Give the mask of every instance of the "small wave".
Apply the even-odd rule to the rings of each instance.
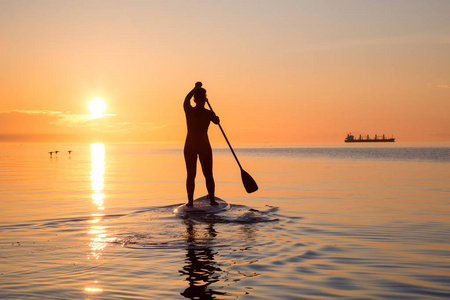
[[[274,214],[279,208],[270,206],[262,210],[253,209],[240,205],[231,205],[230,210],[216,214],[195,214],[178,216],[173,214],[172,211],[177,205],[160,208],[154,208],[147,210],[141,210],[128,215],[118,221],[122,224],[115,224],[116,235],[113,243],[132,249],[182,249],[214,246],[215,247],[226,247],[235,242],[234,240],[227,240],[222,233],[217,237],[216,228],[220,231],[229,231],[227,224],[242,224],[249,225],[261,223],[275,222],[279,220]],[[194,227],[203,233],[199,235],[193,233],[189,233],[189,227]]]
[[[80,216],[82,217],[65,218],[54,220],[40,224],[40,227],[44,227],[49,228],[59,227],[65,224],[70,223],[86,222],[96,217],[94,216]],[[101,215],[101,218],[104,219],[115,218],[124,216],[127,214],[110,214],[108,215]]]
[[[110,219],[124,217],[128,217],[149,213],[153,214],[157,218],[173,217],[173,211],[179,204],[171,205],[154,207],[142,208],[128,213],[108,214],[96,216],[91,215],[85,216],[79,216],[51,219],[44,219],[30,220],[25,223],[5,223],[0,225],[0,229],[7,230],[19,229],[25,227],[48,228],[56,228],[66,226],[69,224],[74,223],[86,222],[100,216],[103,219]],[[185,218],[197,219],[199,221],[221,223],[250,223],[271,222],[276,221],[279,219],[268,216],[272,213],[278,211],[278,208],[269,206],[267,210],[262,210],[252,209],[242,205],[232,205],[228,214],[200,215],[195,216],[191,215],[185,216]]]
[[[247,224],[251,224],[273,222],[279,221],[279,219],[271,214],[273,214],[278,211],[279,207],[267,206],[269,208],[265,210],[260,210],[246,207],[248,206],[230,204],[232,205],[229,211],[217,214],[196,214],[180,216],[180,218],[184,219],[188,219],[200,222],[213,224],[216,223],[226,223]]]
[[[230,210],[216,214],[200,214],[179,216],[174,214],[173,210],[179,205],[175,205],[142,208],[126,213],[108,214],[95,216],[91,215],[69,217],[65,218],[45,219],[31,221],[21,224],[4,224],[0,229],[14,230],[29,227],[37,229],[50,230],[61,233],[72,232],[86,233],[87,223],[98,218],[100,222],[107,220],[109,234],[107,243],[113,244],[132,249],[184,249],[188,247],[202,247],[206,246],[223,247],[233,244],[233,240],[223,239],[224,235],[212,242],[209,237],[196,237],[195,243],[191,245],[187,242],[186,227],[189,223],[202,228],[221,226],[220,230],[230,230],[225,224],[248,225],[280,221],[277,214],[279,207],[267,206],[262,209],[249,208],[248,206],[231,204]]]

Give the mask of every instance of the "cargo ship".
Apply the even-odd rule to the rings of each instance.
[[[365,137],[361,137],[363,136],[359,135],[359,138],[355,138],[350,132],[345,139],[346,144],[347,143],[354,142],[395,142],[395,138],[394,137],[388,138],[386,138],[384,134],[383,134],[382,138],[379,138],[376,134],[374,138],[370,138],[369,134]]]

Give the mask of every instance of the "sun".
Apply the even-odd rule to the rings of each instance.
[[[91,118],[99,118],[103,117],[106,110],[106,104],[104,100],[100,98],[96,97],[89,101],[89,110],[91,113]]]

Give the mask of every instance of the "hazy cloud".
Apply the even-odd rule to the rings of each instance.
[[[437,84],[427,83],[427,86],[433,88],[449,89],[450,89],[450,85],[442,84]]]
[[[16,109],[14,110],[0,111],[0,124],[8,125],[11,128],[15,128],[14,134],[25,134],[25,130],[34,129],[33,133],[45,133],[58,134],[65,131],[69,134],[77,134],[81,136],[95,133],[110,134],[125,136],[153,135],[158,134],[168,127],[173,126],[170,124],[158,124],[150,122],[135,122],[123,118],[124,116],[118,117],[114,114],[105,114],[99,118],[94,118],[89,114],[77,114],[70,111],[40,110],[22,110]]]
[[[117,116],[114,114],[104,114],[102,118],[94,118],[93,119],[91,115],[83,115],[71,114],[63,113],[65,114],[60,114],[56,119],[50,122],[50,124],[52,124],[62,126],[66,125],[67,126],[71,126],[76,127],[74,126],[86,127],[92,125],[97,125],[99,121],[103,119],[103,118]]]
[[[58,111],[46,110],[10,110],[6,111],[0,111],[1,114],[18,113],[36,115],[40,114],[45,115],[58,115],[62,113],[63,112]]]
[[[59,111],[47,110],[20,110],[16,109],[14,110],[0,111],[0,114],[19,114],[40,116],[44,116],[50,119],[48,123],[52,125],[62,126],[77,127],[83,127],[94,126],[98,125],[100,118],[95,119],[90,115],[73,114],[69,111],[63,112]],[[103,117],[109,117],[116,116],[115,114],[104,114]]]

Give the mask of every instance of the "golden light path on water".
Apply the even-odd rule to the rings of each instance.
[[[102,252],[107,245],[109,240],[108,236],[107,227],[105,224],[106,220],[103,219],[105,213],[100,213],[105,209],[104,204],[105,194],[103,193],[104,185],[105,163],[105,148],[103,143],[95,143],[91,145],[91,171],[90,175],[91,185],[93,192],[91,196],[94,204],[96,205],[96,212],[92,214],[92,218],[87,221],[89,224],[89,230],[88,232],[91,236],[89,246],[91,250],[90,254],[88,255],[88,259],[93,259],[98,260]],[[104,290],[98,286],[98,281],[94,281],[90,286],[84,288],[85,293],[100,293]]]

